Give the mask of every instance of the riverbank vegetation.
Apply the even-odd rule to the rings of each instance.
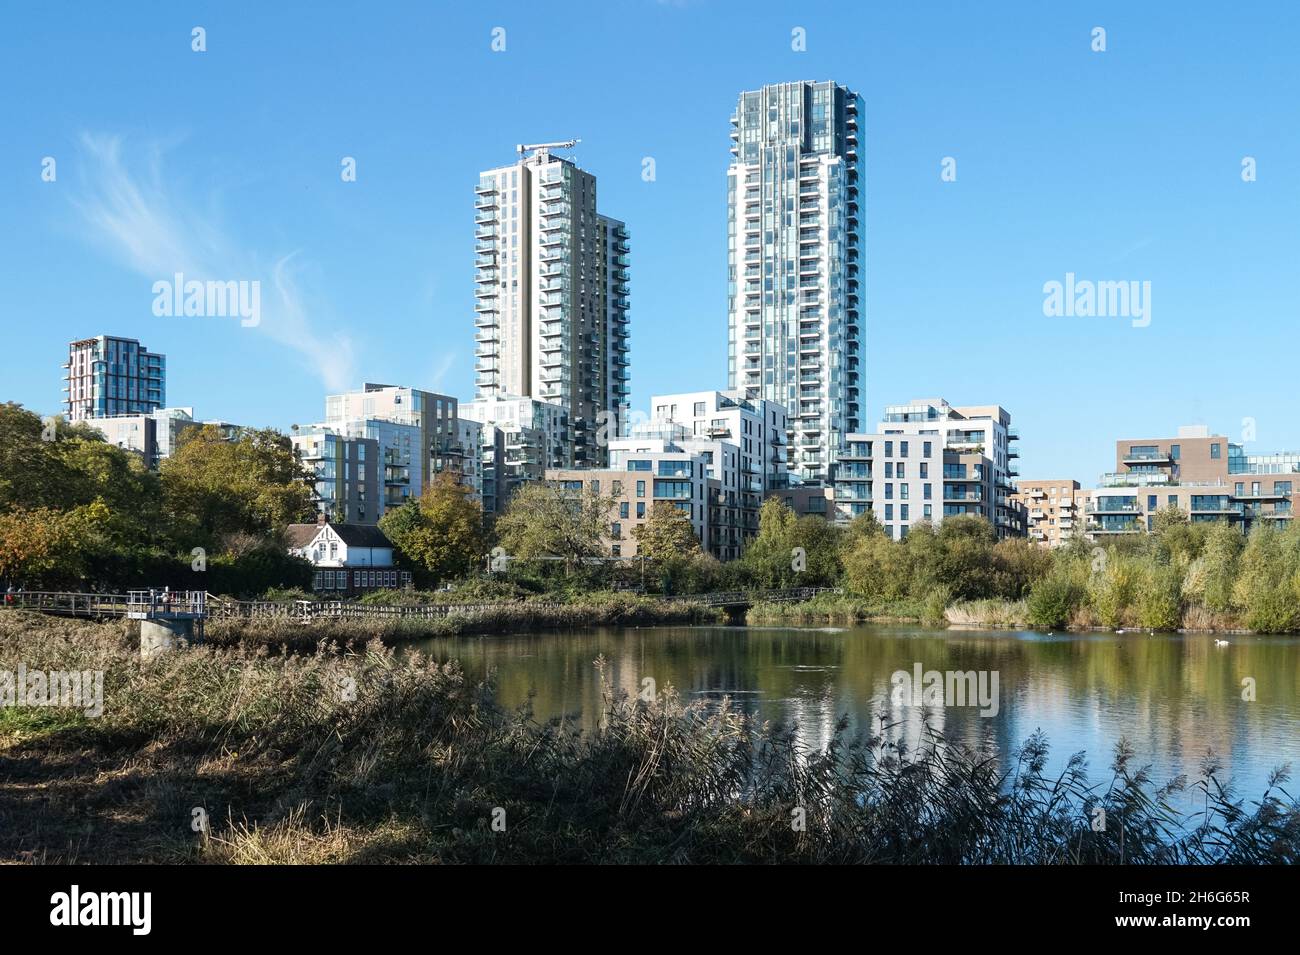
[[[107,443],[90,423],[67,424],[60,418],[43,419],[13,403],[0,403],[0,589],[9,582],[30,589],[121,591],[148,585],[253,596],[273,587],[309,587],[311,565],[288,555],[278,535],[288,523],[311,518],[311,489],[286,437],[272,430],[245,430],[230,438],[214,427],[196,428],[156,472],[146,468],[140,456]]]
[[[382,606],[401,606],[420,595],[393,591],[376,593],[370,602],[377,612],[371,617],[316,617],[306,624],[291,616],[243,618],[215,618],[206,623],[205,638],[216,646],[266,647],[304,651],[326,646],[357,648],[373,640],[394,643],[467,633],[483,635],[591,628],[721,623],[721,611],[687,600],[660,599],[629,593],[597,592],[557,600],[541,598],[479,602],[444,602],[448,612],[434,616],[403,616],[382,614]],[[390,603],[382,602],[386,593],[394,598]]]
[[[932,730],[882,726],[866,738],[852,738],[841,724],[827,749],[809,750],[794,726],[760,724],[722,703],[684,705],[668,686],[651,701],[629,697],[606,682],[600,728],[589,733],[500,707],[490,685],[474,684],[455,663],[440,665],[418,655],[398,656],[376,644],[360,651],[273,656],[246,650],[197,648],[142,663],[129,628],[0,611],[0,670],[103,670],[103,714],[89,718],[76,709],[0,707],[0,860],[45,863],[407,863],[961,863],[1000,864],[1293,863],[1300,860],[1300,810],[1283,792],[1284,773],[1253,802],[1240,799],[1212,761],[1194,781],[1157,785],[1120,741],[1099,781],[1089,783],[1081,753],[1058,776],[1047,772],[1048,740],[1035,734],[1014,754],[998,757],[991,740],[969,747]],[[1196,815],[1181,817],[1171,804],[1189,788]]]
[[[657,505],[634,534],[641,554],[635,559],[613,559],[611,533],[620,522],[616,502],[590,489],[525,485],[490,522],[468,490],[443,473],[417,499],[387,513],[380,522],[419,589],[405,598],[383,595],[369,599],[514,605],[529,600],[571,604],[613,590],[682,597],[706,592],[814,587],[838,591],[804,604],[758,604],[751,612],[752,623],[831,623],[891,619],[976,626],[1300,631],[1300,528],[1257,522],[1248,536],[1229,523],[1192,523],[1176,508],[1157,511],[1151,533],[1117,534],[1048,551],[1022,539],[998,540],[992,526],[978,517],[952,516],[936,527],[921,522],[896,541],[868,513],[843,526],[794,512],[774,498],[762,504],[757,532],[738,560],[722,563],[701,549],[683,512]],[[134,455],[108,444],[85,423],[72,426],[0,404],[0,580],[33,589],[117,590],[160,585],[238,596],[272,593],[285,600],[306,598],[312,567],[286,553],[280,534],[288,523],[311,518],[311,483],[283,434],[246,430],[231,438],[212,428],[195,429],[155,473]],[[528,611],[505,606],[497,617],[529,620]]]

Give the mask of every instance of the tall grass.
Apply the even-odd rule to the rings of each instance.
[[[663,600],[626,593],[600,593],[558,604],[539,601],[512,601],[450,610],[445,616],[425,618],[389,616],[354,618],[319,617],[306,625],[290,618],[216,619],[207,622],[206,638],[218,646],[264,646],[308,651],[319,645],[360,646],[374,639],[392,643],[465,633],[488,634],[573,629],[604,626],[642,626],[718,622],[720,612],[685,600]]]
[[[197,648],[142,663],[128,630],[0,613],[0,666],[106,669],[105,714],[32,730],[0,727],[0,756],[7,766],[0,857],[99,862],[514,862],[1237,863],[1296,862],[1300,856],[1300,810],[1283,789],[1285,774],[1248,806],[1210,763],[1194,785],[1200,808],[1191,819],[1177,816],[1169,799],[1185,785],[1156,786],[1121,742],[1102,784],[1089,783],[1081,754],[1058,777],[1047,774],[1048,741],[1036,733],[1014,755],[958,743],[927,727],[917,747],[895,741],[893,727],[883,724],[868,738],[851,738],[842,722],[826,749],[809,749],[795,727],[760,724],[723,703],[684,705],[670,687],[651,702],[629,697],[604,680],[601,728],[584,734],[565,721],[536,722],[527,710],[503,710],[489,686],[470,682],[457,665],[397,656],[378,642],[360,651],[271,656],[246,649]],[[208,831],[191,831],[194,808],[207,811]]]

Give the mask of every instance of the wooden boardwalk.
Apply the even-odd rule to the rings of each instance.
[[[147,619],[151,617],[186,617],[198,619],[288,619],[305,622],[323,618],[389,618],[436,619],[452,614],[468,614],[490,612],[505,606],[518,606],[541,610],[559,609],[568,605],[553,602],[396,605],[365,604],[354,601],[243,601],[192,591],[167,592],[155,589],[124,594],[106,594],[40,591],[26,591],[3,595],[4,607],[70,617]],[[795,602],[809,599],[832,588],[805,587],[762,591],[737,591],[665,597],[657,599],[685,601],[715,608],[738,609],[760,602]]]

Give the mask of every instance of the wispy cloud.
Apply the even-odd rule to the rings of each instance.
[[[305,294],[298,279],[304,270],[298,251],[265,258],[245,248],[222,227],[210,200],[208,212],[201,212],[193,198],[178,194],[162,175],[165,146],[155,143],[142,150],[141,158],[130,164],[125,160],[122,137],[83,134],[80,141],[84,169],[81,186],[73,202],[86,228],[86,237],[123,265],[152,282],[171,279],[178,271],[194,281],[260,281],[263,288],[261,322],[254,328],[243,328],[238,321],[220,318],[196,319],[202,321],[230,321],[231,334],[260,334],[297,353],[331,391],[351,387],[354,377],[354,347],[350,336],[340,332],[323,332],[312,318],[311,296]],[[151,301],[150,286],[142,287],[142,300]]]

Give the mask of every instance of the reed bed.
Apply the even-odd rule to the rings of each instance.
[[[669,687],[649,703],[605,684],[601,728],[590,733],[499,706],[490,685],[469,681],[460,668],[372,643],[362,650],[270,655],[261,649],[200,647],[141,663],[130,629],[2,612],[0,616],[0,668],[104,669],[105,712],[97,719],[72,711],[35,725],[0,709],[0,859],[28,861],[246,863],[441,862],[949,863],[998,864],[1294,863],[1300,855],[1300,812],[1279,769],[1269,790],[1246,804],[1210,762],[1196,781],[1156,785],[1120,741],[1099,784],[1090,782],[1082,753],[1057,777],[1046,773],[1048,742],[1036,733],[1012,755],[948,740],[931,728],[911,747],[888,724],[855,739],[841,723],[827,749],[809,750],[793,726],[758,724],[724,702],[685,705]],[[1197,792],[1195,816],[1179,817],[1169,797],[1189,787]]]

